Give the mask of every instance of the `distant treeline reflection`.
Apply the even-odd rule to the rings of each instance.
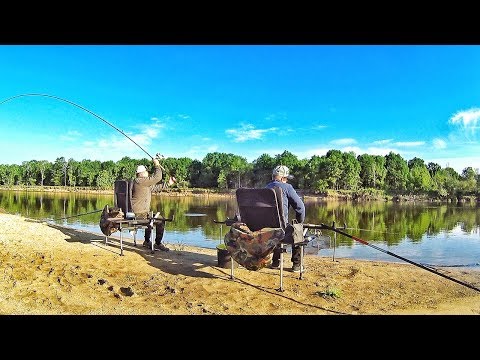
[[[397,244],[407,237],[413,242],[420,241],[424,235],[433,236],[459,227],[466,232],[478,231],[480,220],[480,213],[476,204],[468,203],[442,204],[434,205],[422,203],[373,201],[357,203],[351,202],[332,202],[306,201],[307,216],[305,221],[309,223],[330,225],[334,222],[337,227],[347,226],[349,233],[368,241],[383,241],[391,245]],[[205,237],[212,240],[219,240],[219,225],[212,220],[223,220],[234,215],[237,211],[235,197],[186,196],[182,197],[156,196],[152,200],[152,208],[169,218],[174,214],[174,221],[168,224],[169,230],[184,232],[200,229]],[[36,219],[60,219],[101,209],[106,205],[113,206],[113,195],[99,195],[91,194],[0,191],[0,207],[9,213]],[[98,226],[100,213],[93,213],[64,220],[68,223],[77,223]],[[353,240],[340,236],[337,241],[339,245],[353,244]],[[185,216],[185,214],[201,214],[206,216]]]

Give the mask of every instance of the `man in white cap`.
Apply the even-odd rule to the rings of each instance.
[[[287,166],[282,165],[274,167],[272,174],[272,181],[265,186],[268,188],[278,187],[282,189],[283,212],[285,223],[288,223],[288,219],[289,207],[292,207],[295,212],[297,222],[302,223],[304,222],[306,212],[304,203],[291,184],[287,183],[288,180],[293,178]],[[291,260],[293,264],[292,271],[295,272],[300,272],[300,260],[301,248],[298,246],[292,246],[292,255]],[[279,268],[280,264],[280,259],[281,249],[279,245],[275,249],[273,253],[271,268]]]
[[[154,158],[153,161],[155,169],[151,176],[144,165],[138,165],[136,172],[136,177],[133,182],[131,205],[137,219],[147,219],[150,211],[151,201],[151,195],[153,188],[162,178],[162,168],[157,158]],[[154,248],[155,249],[163,251],[170,251],[162,242],[165,226],[165,222],[161,221],[156,223],[156,232]],[[145,229],[145,240],[143,244],[144,247],[151,247],[151,242],[150,240],[152,229],[149,227]]]

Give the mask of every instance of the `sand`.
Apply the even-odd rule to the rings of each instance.
[[[134,248],[132,235],[124,232],[124,253],[120,255],[118,232],[114,233],[108,245],[102,235],[75,230],[15,215],[0,213],[0,314],[9,315],[345,315],[480,315],[480,292],[408,263],[377,262],[306,255],[305,260],[307,271],[300,280],[298,274],[288,271],[283,273],[283,291],[280,291],[280,271],[266,268],[251,272],[241,267],[235,269],[232,278],[230,269],[217,267],[217,250],[165,243],[172,251],[152,253],[139,244]],[[449,268],[437,271],[480,289],[480,271]],[[284,260],[285,270],[292,266],[287,255]]]

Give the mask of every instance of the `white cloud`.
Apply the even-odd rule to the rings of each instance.
[[[465,156],[461,157],[455,157],[457,158],[452,157],[434,158],[428,160],[424,159],[426,164],[433,162],[439,164],[443,168],[450,167],[454,169],[458,174],[461,174],[463,170],[468,167],[472,167],[474,169],[480,169],[480,157],[474,156]]]
[[[74,141],[81,137],[81,133],[75,130],[73,131],[69,131],[65,134],[62,134],[59,138],[60,140],[67,141]]]
[[[443,149],[447,147],[447,143],[443,140],[438,138],[436,138],[432,140],[433,147],[436,149]]]
[[[304,130],[301,128],[297,128],[293,129],[289,127],[287,127],[282,129],[278,128],[274,128],[277,134],[277,135],[282,136],[291,136],[289,135],[293,132],[301,132]]]
[[[450,124],[457,125],[461,126],[462,130],[468,135],[474,135],[479,128],[478,124],[480,117],[480,108],[472,108],[467,110],[458,112],[453,115],[448,121]]]
[[[341,139],[338,139],[330,141],[330,144],[337,145],[345,145],[356,144],[357,142],[355,139],[351,138],[345,138]]]
[[[141,124],[136,127],[141,131],[136,134],[130,134],[124,133],[129,137],[138,144],[143,147],[151,144],[153,140],[157,138],[160,134],[160,130],[166,127],[166,122],[171,118],[166,116],[161,119],[154,117],[150,119],[154,122],[151,124]]]
[[[414,141],[410,142],[395,142],[394,144],[395,146],[408,147],[412,147],[421,146],[425,144],[425,142],[423,141]]]
[[[383,156],[388,155],[390,152],[397,153],[399,152],[396,149],[390,148],[372,147],[370,147],[366,150],[368,151],[362,152],[372,155],[379,155]]]
[[[381,139],[383,140],[378,140],[373,142],[372,144],[377,145],[382,145],[390,143],[390,142],[394,140],[392,139]]]
[[[322,130],[328,127],[327,125],[316,125],[311,128],[314,130]]]
[[[251,140],[257,140],[262,138],[266,133],[275,131],[278,129],[274,127],[266,129],[255,129],[254,125],[248,124],[240,124],[241,128],[239,129],[228,129],[225,131],[226,135],[234,138],[234,142],[243,142]]]
[[[277,112],[279,113],[275,113],[267,115],[265,118],[266,121],[279,121],[279,120],[283,122],[283,121],[287,119],[287,114],[284,112]]]
[[[108,137],[102,137],[95,139],[91,139],[82,143],[82,150],[78,152],[78,157],[82,152],[86,158],[103,160],[101,158],[110,159],[115,158],[115,156],[119,159],[126,155],[133,158],[147,157],[147,149],[159,135],[161,130],[166,127],[165,121],[169,119],[168,117],[159,118],[153,117],[150,119],[153,123],[145,124],[139,124],[135,126],[138,132],[124,132],[122,129],[123,136],[116,133]]]

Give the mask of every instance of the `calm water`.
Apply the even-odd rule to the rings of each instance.
[[[475,204],[445,204],[437,205],[373,202],[359,204],[340,202],[324,202],[306,200],[307,213],[306,222],[314,224],[322,223],[339,227],[346,226],[345,232],[392,253],[420,264],[439,266],[463,266],[480,270],[480,208]],[[167,223],[164,239],[165,243],[191,245],[214,249],[220,243],[229,227],[214,223],[213,219],[221,221],[234,216],[236,209],[236,202],[234,198],[189,197],[171,197],[153,196],[152,207],[168,218],[174,215],[174,221]],[[71,194],[58,194],[4,191],[0,191],[0,207],[8,212],[100,234],[99,222],[100,212],[86,214],[103,208],[107,204],[113,207],[113,195]],[[316,256],[329,257],[333,259],[348,258],[402,262],[402,260],[340,234],[332,231],[322,230],[321,237],[330,241],[330,248],[320,250]],[[143,234],[138,233],[136,238],[143,239]]]

